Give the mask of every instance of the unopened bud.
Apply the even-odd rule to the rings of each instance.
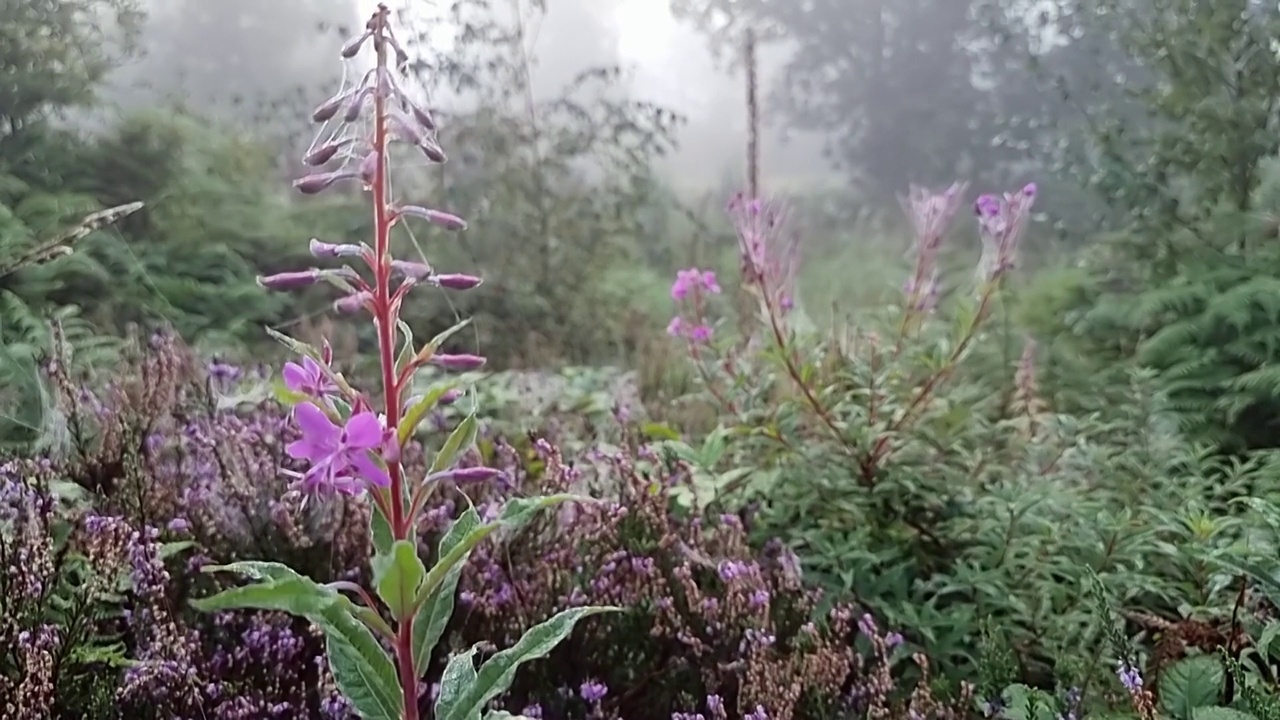
[[[455,290],[467,290],[476,288],[483,282],[481,278],[474,276],[463,274],[445,274],[435,276],[434,281],[438,286],[448,289]]]
[[[362,110],[365,101],[373,89],[369,87],[364,87],[358,91],[348,106],[343,118],[344,122],[351,123],[358,119]]]
[[[309,249],[313,256],[319,258],[334,258],[359,256],[364,252],[360,246],[352,244],[336,244],[326,243],[314,238],[310,240]]]
[[[293,186],[305,194],[316,194],[323,191],[338,181],[356,177],[355,173],[348,171],[335,171],[309,175],[294,181]]]
[[[358,54],[365,41],[372,35],[371,31],[367,30],[362,35],[347,42],[343,47],[341,51],[341,56],[345,59],[349,59]]]
[[[322,363],[327,367],[332,366],[333,360],[333,348],[327,338],[322,339],[321,357]]]
[[[426,157],[432,162],[439,164],[447,163],[447,156],[441,147],[432,138],[424,137],[418,145]]]
[[[377,178],[378,164],[378,155],[377,151],[372,151],[365,155],[360,164],[359,169],[359,175],[363,183],[367,186],[373,186]]]
[[[334,302],[333,306],[335,311],[346,314],[352,314],[366,307],[373,299],[373,294],[367,291],[362,291],[341,298]]]
[[[417,122],[428,131],[435,131],[437,127],[432,116],[429,112],[413,103],[407,101],[409,110]]]
[[[454,388],[444,392],[437,401],[437,404],[441,406],[446,406],[451,405],[457,401],[463,394],[461,390]]]
[[[432,275],[433,269],[429,264],[409,261],[393,260],[391,264],[392,269],[405,277],[415,280],[421,280]]]
[[[259,277],[258,282],[262,287],[272,290],[286,290],[304,287],[314,284],[320,279],[321,275],[319,271],[314,269],[304,271],[288,272]]]
[[[455,215],[419,206],[404,206],[397,211],[397,215],[406,215],[423,219],[449,230],[464,230],[467,226],[466,222]]]
[[[502,474],[500,470],[484,466],[474,466],[476,467],[458,468],[442,473],[455,482],[462,483],[482,482],[490,480]]]
[[[343,103],[349,96],[349,92],[340,92],[327,100],[315,109],[312,116],[314,122],[325,122],[333,118],[341,107]]]
[[[429,362],[446,370],[463,371],[474,371],[486,365],[486,358],[469,354],[436,354],[431,357]]]
[[[310,151],[304,156],[303,161],[306,164],[314,167],[323,165],[331,160],[350,140],[346,139],[323,145]]]

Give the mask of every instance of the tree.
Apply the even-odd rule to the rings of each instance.
[[[51,110],[87,104],[93,101],[95,88],[104,75],[135,49],[133,44],[142,19],[137,0],[4,0],[0,5],[0,138],[13,134],[34,119]]]
[[[980,0],[766,0],[672,0],[672,8],[710,33],[721,43],[740,43],[745,28],[754,28],[763,38],[787,42],[794,50],[773,96],[788,121],[800,129],[827,133],[830,156],[873,198],[887,199],[904,190],[909,183],[942,184],[960,175],[991,177],[990,168],[1000,154],[990,146],[995,133],[993,112],[982,89],[975,84],[981,74],[975,44],[981,30],[973,13]]]

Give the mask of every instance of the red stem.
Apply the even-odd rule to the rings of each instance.
[[[381,89],[382,75],[387,65],[386,44],[380,27],[376,32],[377,69],[374,81],[378,86],[374,94],[375,118],[374,137],[375,173],[372,186],[375,233],[374,292],[375,320],[377,327],[386,420],[389,429],[397,430],[400,418],[400,390],[395,368],[396,342],[395,308],[391,291],[390,218],[387,181],[387,129],[385,99]],[[418,720],[418,676],[413,655],[413,614],[409,615],[398,622],[395,651],[402,693],[402,720]],[[401,464],[396,461],[389,463],[391,513],[388,519],[394,539],[399,540],[408,539],[412,524],[405,516],[405,492]]]

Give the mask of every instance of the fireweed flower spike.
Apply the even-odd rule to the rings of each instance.
[[[452,291],[477,288],[481,279],[468,274],[436,274],[429,263],[396,260],[391,251],[391,231],[398,222],[421,219],[446,230],[463,230],[467,224],[458,216],[416,205],[400,206],[389,196],[389,146],[404,141],[437,162],[445,160],[430,115],[413,104],[393,79],[393,71],[405,66],[409,58],[392,35],[387,7],[381,4],[360,36],[344,45],[340,54],[348,59],[371,47],[377,63],[355,87],[336,94],[314,111],[312,120],[340,125],[313,144],[305,160],[314,167],[341,163],[341,167],[316,172],[294,183],[303,194],[319,194],[340,181],[358,180],[372,203],[373,237],[369,244],[309,242],[313,257],[360,265],[282,273],[259,279],[265,287],[279,291],[310,286],[324,279],[342,292],[334,308],[372,319],[376,331],[381,388],[376,392],[360,391],[332,370],[332,351],[326,340],[319,349],[275,332],[276,337],[302,358],[285,366],[283,373],[299,437],[285,449],[305,470],[280,469],[295,480],[294,489],[315,496],[340,493],[366,498],[369,504],[373,587],[368,591],[351,583],[320,585],[277,562],[244,562],[205,570],[239,573],[258,584],[232,588],[194,603],[200,610],[217,611],[240,608],[289,611],[307,619],[325,633],[328,662],[338,688],[360,716],[385,720],[420,720],[421,703],[434,702],[434,717],[444,720],[479,718],[487,701],[505,691],[514,666],[546,654],[570,633],[577,620],[612,608],[574,607],[529,630],[539,640],[494,656],[502,668],[474,667],[474,651],[458,653],[448,662],[439,694],[433,698],[422,679],[452,608],[461,568],[472,548],[499,529],[521,526],[543,507],[582,500],[568,495],[513,499],[490,516],[467,506],[434,554],[437,564],[428,571],[418,551],[417,529],[433,487],[443,481],[463,486],[497,480],[499,472],[487,467],[459,467],[458,460],[474,447],[479,428],[474,412],[459,423],[435,455],[426,478],[407,476],[401,463],[402,449],[433,410],[460,398],[459,381],[415,384],[418,369],[430,364],[446,371],[475,370],[486,362],[479,355],[442,353],[440,346],[465,325],[465,320],[419,348],[398,315],[415,286],[426,285]]]
[[[990,283],[998,280],[1016,265],[1016,255],[1019,243],[1030,218],[1031,210],[1037,195],[1037,186],[1032,182],[1018,192],[1004,194],[1002,198],[990,194],[981,196],[975,203],[975,213],[978,219],[983,248],[983,254],[980,269],[982,281]]]

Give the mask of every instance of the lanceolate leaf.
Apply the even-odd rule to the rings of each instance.
[[[211,597],[192,601],[193,606],[200,610],[211,611],[248,608],[281,611],[304,617],[325,632],[331,667],[340,690],[366,720],[399,720],[401,690],[395,666],[370,629],[355,618],[349,608],[351,604],[334,589],[320,585],[280,563],[264,562],[241,562],[227,565],[205,567],[204,572],[233,572],[257,580],[256,584],[228,589]]]
[[[471,681],[469,687],[461,688],[445,696],[443,682],[441,694],[436,705],[437,720],[473,720],[478,717],[488,702],[502,693],[509,687],[519,666],[526,662],[544,657],[569,635],[578,621],[588,616],[618,610],[610,607],[579,607],[562,611],[543,623],[529,629],[515,645],[494,655],[483,663],[472,680],[459,670],[458,677]],[[458,656],[449,661],[451,666],[463,656]],[[469,666],[471,660],[469,654],[465,659]]]
[[[474,665],[473,659],[477,649],[473,647],[456,654],[451,657],[442,675],[440,691],[435,704],[436,718],[443,718],[441,712],[442,708],[451,707],[461,702],[476,683],[477,675]],[[466,720],[475,720],[480,717],[478,709],[471,717],[467,717]]]
[[[339,691],[346,697],[365,720],[401,720],[402,691],[395,666],[369,629],[337,606],[333,606],[319,624],[325,632],[330,668]]]
[[[428,573],[416,601],[420,605],[436,591],[454,567],[460,564],[474,547],[490,535],[502,528],[517,528],[529,522],[539,510],[568,501],[591,501],[591,498],[569,494],[527,498],[519,498],[508,501],[504,506],[497,521],[471,528],[448,552],[441,555]]]
[[[420,424],[430,410],[434,408],[445,394],[461,385],[460,381],[455,379],[435,384],[429,388],[425,394],[410,405],[401,421],[397,430],[398,438],[402,444],[412,437]]]
[[[414,611],[414,601],[426,574],[426,568],[418,556],[415,544],[406,540],[400,540],[393,543],[389,553],[375,555],[373,559],[373,568],[377,593],[397,620],[403,620]]]
[[[415,667],[426,667],[431,655],[443,634],[454,610],[456,588],[467,557],[465,553],[461,559],[444,573],[437,588],[424,599],[415,618],[413,644]],[[437,557],[442,558],[448,556],[473,531],[480,526],[480,518],[474,507],[468,507],[439,542]]]
[[[431,466],[429,474],[433,474],[449,468],[460,454],[471,447],[475,442],[478,432],[478,423],[473,412],[467,416],[451,433],[436,456]]]

